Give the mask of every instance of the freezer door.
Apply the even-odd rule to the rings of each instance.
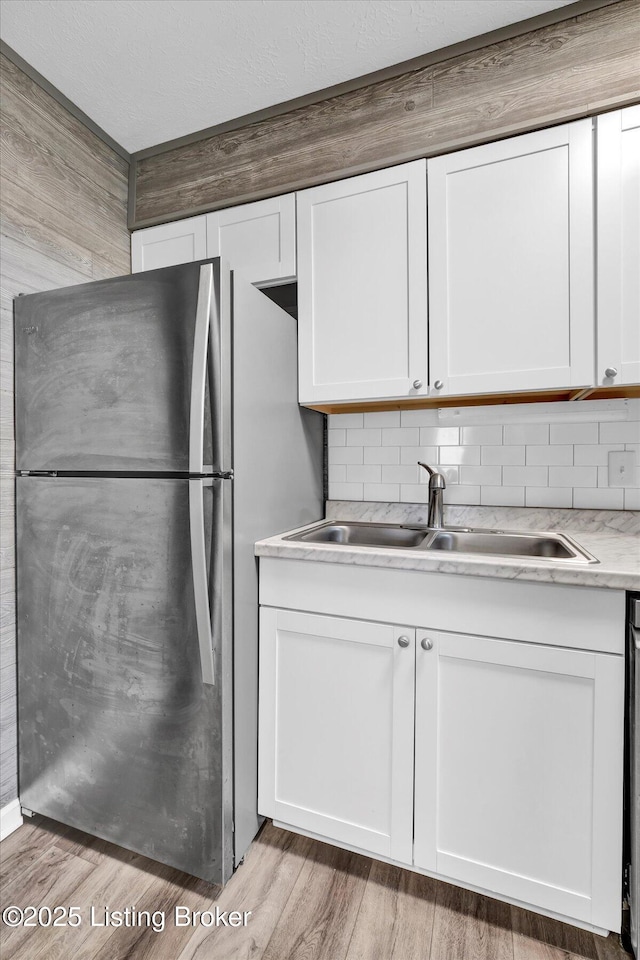
[[[161,472],[215,473],[230,470],[229,333],[230,296],[228,274],[218,260],[184,265],[21,297],[15,303],[17,469],[22,471]]]
[[[231,652],[228,520],[230,480],[18,477],[17,483],[18,563],[18,638],[20,793],[23,806],[213,882],[226,881],[232,870],[232,817]],[[213,638],[212,684],[204,648],[196,593],[211,607],[210,634]],[[206,550],[204,584],[193,551]],[[202,517],[201,544],[194,543],[195,515]]]

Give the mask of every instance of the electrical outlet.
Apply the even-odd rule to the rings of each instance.
[[[636,471],[637,472],[635,451],[625,451],[609,452],[608,459],[608,481],[610,487],[633,487],[637,485]]]

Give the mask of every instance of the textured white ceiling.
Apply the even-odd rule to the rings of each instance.
[[[0,34],[4,41],[126,149],[133,152],[362,75],[567,4],[572,0],[1,0]]]

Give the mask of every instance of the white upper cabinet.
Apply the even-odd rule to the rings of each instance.
[[[198,216],[132,232],[131,242],[132,273],[140,272],[205,259],[207,255],[206,220],[204,216]]]
[[[297,194],[299,347],[300,402],[304,404],[397,397],[403,398],[427,395],[427,269],[426,246],[426,161],[421,160],[303,191]]]
[[[264,286],[294,280],[296,275],[295,238],[295,195],[283,196],[225,209],[204,215],[140,230],[132,233],[132,273],[218,256],[225,258],[234,270],[243,274],[251,283]]]
[[[439,396],[590,386],[594,380],[593,173],[592,121],[588,119],[428,160],[430,379]]]
[[[603,386],[640,383],[640,105],[597,117],[597,195],[598,287],[597,362],[596,384]]]
[[[258,285],[296,280],[295,211],[295,194],[282,196],[217,211],[207,215],[207,257],[222,256],[229,262],[234,270],[243,272],[250,282]]]

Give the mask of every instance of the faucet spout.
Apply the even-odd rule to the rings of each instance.
[[[428,464],[418,461],[418,465],[425,469],[429,474],[429,500],[427,525],[432,528],[439,529],[444,528],[444,515],[443,492],[446,488],[446,484],[444,476],[433,469]]]

